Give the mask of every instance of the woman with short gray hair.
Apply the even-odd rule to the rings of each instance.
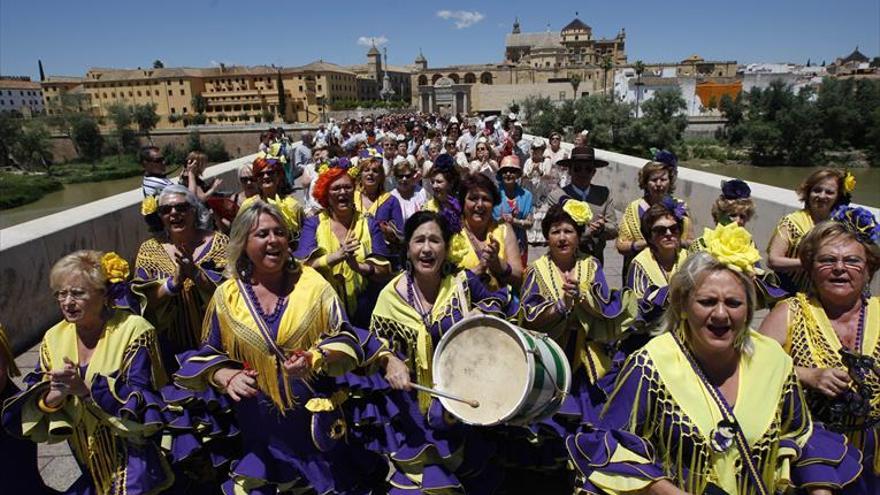
[[[210,213],[187,187],[172,184],[163,190],[155,207],[164,228],[140,246],[135,263],[133,290],[148,299],[143,314],[156,328],[162,347],[164,364],[171,372],[177,368],[175,355],[184,351],[194,349],[200,340],[202,319],[207,305],[216,287],[223,279],[228,236],[212,230]]]
[[[707,236],[707,251],[691,255],[669,282],[669,305],[660,328],[661,333],[629,357],[620,372],[601,417],[601,426],[567,438],[568,452],[581,473],[582,488],[589,493],[636,492],[658,494],[770,494],[798,487],[813,495],[830,493],[855,481],[860,476],[859,455],[840,434],[830,433],[811,421],[792,362],[775,341],[749,329],[756,303],[753,285],[754,263],[761,257],[750,241],[749,233],[736,225],[737,232],[714,232]]]

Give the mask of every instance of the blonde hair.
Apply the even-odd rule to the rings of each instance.
[[[100,290],[106,289],[107,279],[101,264],[101,259],[104,253],[94,250],[79,250],[65,256],[58,260],[53,266],[49,275],[49,284],[52,291],[60,290],[64,281],[73,276],[79,276],[86,282],[87,289]]]
[[[865,243],[859,240],[857,235],[840,222],[832,220],[826,220],[814,226],[805,236],[798,245],[797,254],[803,268],[809,276],[816,256],[822,244],[827,241],[839,238],[846,238],[860,243],[864,248],[866,256],[868,275],[866,283],[869,284],[880,267],[880,246],[872,243]]]
[[[743,198],[729,199],[719,196],[715,201],[712,207],[711,212],[714,222],[718,223],[724,215],[730,215],[734,213],[740,213],[745,216],[749,220],[753,218],[755,211],[755,205],[751,198]]]
[[[667,190],[667,194],[671,194],[675,190],[676,175],[673,168],[669,165],[661,162],[649,161],[641,169],[638,174],[638,182],[639,186],[642,190],[647,192],[648,182],[652,174],[661,171],[666,171],[669,179],[669,185]]]
[[[717,260],[707,252],[703,251],[692,254],[672,277],[668,287],[667,306],[659,327],[656,333],[675,332],[683,321],[686,321],[685,314],[691,296],[703,282],[708,274],[717,271],[727,271],[733,274],[742,285],[746,294],[747,312],[747,318],[742,328],[735,329],[736,334],[734,344],[737,350],[750,356],[753,351],[754,345],[749,335],[749,330],[754,314],[757,302],[755,289],[753,281],[746,275],[730,268]],[[683,336],[685,341],[690,340],[689,329]]]
[[[289,230],[279,209],[275,206],[264,201],[256,196],[247,206],[238,212],[231,226],[227,251],[227,262],[225,270],[226,277],[236,279],[241,278],[243,272],[247,272],[252,264],[245,251],[246,246],[252,230],[257,223],[261,214],[268,214],[276,220],[289,241],[289,249],[293,243],[293,233]],[[300,264],[289,253],[289,272],[294,273],[300,271]]]

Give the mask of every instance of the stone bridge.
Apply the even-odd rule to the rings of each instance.
[[[0,230],[0,319],[8,333],[20,368],[26,373],[36,365],[37,353],[32,347],[39,342],[44,332],[61,319],[61,314],[49,288],[48,276],[53,263],[64,255],[79,249],[113,250],[133,262],[139,245],[149,237],[140,213],[141,193],[139,188],[39,219]],[[761,250],[765,248],[779,218],[802,207],[794,191],[757,183],[750,183],[757,213],[748,226]],[[720,183],[728,177],[680,167],[676,194],[689,204],[691,216],[698,232],[712,226],[711,205],[720,193]],[[593,182],[609,186],[620,210],[642,193],[638,186],[637,175],[646,159],[601,150],[597,150],[598,158],[609,161],[610,166],[598,170]],[[40,467],[48,484],[57,489],[65,489],[80,473],[65,444],[40,445]],[[206,172],[206,177],[222,177],[227,184],[237,183],[237,169],[255,156],[251,155],[210,167]],[[622,260],[611,244],[605,253],[607,278],[615,286],[619,285]],[[875,280],[872,286],[874,294],[880,293],[880,280]],[[792,188],[802,179],[791,176]],[[876,208],[870,208],[876,217],[880,214]]]

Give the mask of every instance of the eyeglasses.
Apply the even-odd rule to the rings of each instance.
[[[681,229],[677,224],[668,226],[658,225],[651,228],[651,233],[654,235],[667,235],[665,234],[680,235]]]
[[[84,300],[88,297],[89,293],[87,290],[80,288],[70,288],[72,289],[67,289],[55,291],[54,294],[55,299],[59,302],[63,302],[69,297],[76,301],[80,301]]]
[[[250,185],[254,183],[256,179],[252,176],[244,176],[239,178],[240,182],[244,185]]]
[[[161,215],[166,215],[170,214],[175,211],[179,213],[187,213],[192,209],[192,205],[188,203],[184,202],[185,203],[168,204],[159,206],[158,210]]]
[[[845,268],[862,269],[866,264],[866,260],[857,256],[848,256],[843,258],[839,258],[827,256],[817,258],[815,262],[820,269],[827,269],[835,267],[841,262]]]

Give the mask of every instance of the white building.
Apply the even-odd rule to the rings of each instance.
[[[31,81],[28,77],[0,77],[0,112],[16,111],[26,116],[29,116],[41,113],[44,110],[42,89],[39,83]]]

